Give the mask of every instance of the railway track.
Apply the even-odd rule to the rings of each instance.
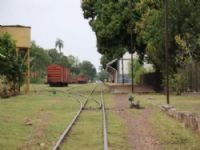
[[[78,100],[80,104],[80,107],[76,114],[73,118],[71,122],[67,126],[64,131],[60,136],[55,144],[52,149],[53,150],[58,150],[63,147],[62,146],[62,145],[69,134],[70,130],[72,129],[74,125],[77,121],[80,116],[83,112],[84,108],[85,109],[88,102],[90,98],[91,98],[97,87],[97,85],[95,85],[91,91],[89,95],[85,96],[81,95],[80,93],[76,93],[76,95],[69,93],[67,94],[69,94]],[[102,117],[103,131],[102,129],[104,139],[103,140],[104,146],[104,150],[108,150],[108,144],[107,129],[106,114],[104,101],[103,92],[103,88],[101,85],[100,102],[94,99],[93,100],[100,105],[100,106],[102,113]],[[85,102],[84,100],[85,98]]]
[[[106,114],[104,100],[103,94],[104,90],[103,92],[103,87],[100,88],[102,88],[101,91],[101,98],[102,108],[103,122],[103,127],[104,141],[104,150],[108,150],[108,143],[107,128],[107,123],[106,120],[107,120],[106,116],[107,118]]]

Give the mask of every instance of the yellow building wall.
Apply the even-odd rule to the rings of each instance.
[[[23,48],[21,49],[26,50],[26,53],[24,57],[24,62],[27,66],[28,69],[27,70],[25,73],[25,86],[24,90],[26,94],[29,90],[30,82],[30,56],[31,38],[31,28],[29,27],[19,25],[3,26],[0,25],[0,35],[2,35],[7,32],[8,33],[11,35],[12,41],[13,39],[16,43],[16,50],[17,54],[20,53],[20,48]]]
[[[0,26],[0,35],[1,35],[7,32],[8,33],[12,36],[12,38],[16,43],[16,47],[21,48],[19,47],[24,48],[30,48],[31,44],[31,29],[30,27],[20,26]]]

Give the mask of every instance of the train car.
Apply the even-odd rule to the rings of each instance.
[[[49,65],[47,68],[47,81],[50,86],[68,86],[70,75],[70,69],[57,65]]]
[[[69,83],[72,84],[76,84],[77,82],[77,76],[75,76],[71,75],[70,78],[70,79]]]
[[[82,84],[83,83],[87,83],[88,81],[88,77],[85,75],[78,75],[76,79],[77,81],[77,83]]]

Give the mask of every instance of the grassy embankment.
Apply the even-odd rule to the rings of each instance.
[[[12,97],[8,99],[0,99],[0,147],[5,150],[18,149],[26,149],[30,150],[43,149],[51,149],[53,145],[66,126],[71,120],[79,108],[79,104],[76,99],[68,94],[58,92],[54,95],[53,90],[65,91],[71,87],[77,86],[75,85],[70,85],[70,87],[64,88],[51,88],[45,85],[33,85],[31,88],[32,92],[27,95],[21,95],[16,97]],[[72,130],[70,137],[64,145],[64,149],[85,149],[89,150],[102,149],[103,147],[102,120],[102,115],[100,110],[98,110],[98,105],[92,99],[99,100],[100,92],[95,92],[93,97],[89,101],[87,108],[81,116],[77,124]],[[126,133],[127,132],[125,126],[121,122],[120,118],[116,116],[113,112],[109,111],[108,114],[108,125],[109,143],[110,149],[117,150],[126,150],[128,149]],[[92,84],[85,85],[82,85],[77,88],[71,89],[70,93],[77,93],[84,95],[88,95],[94,85]],[[106,92],[105,96],[105,100],[107,107],[113,107],[112,100],[110,93]]]
[[[70,87],[62,88],[51,88],[47,86],[43,85],[36,85],[32,87],[32,90],[38,92],[32,92],[27,95],[21,95],[16,97],[12,97],[8,99],[0,99],[0,145],[1,149],[7,150],[16,149],[27,149],[31,150],[40,149],[50,149],[53,145],[66,126],[71,120],[76,113],[79,108],[79,104],[74,98],[67,94],[58,92],[55,94],[51,93],[52,89],[65,91]],[[40,92],[42,90],[46,91]]]
[[[179,96],[171,95],[170,98],[170,104],[174,106],[175,106],[178,111],[189,111],[193,112],[200,113],[200,96]],[[161,105],[166,104],[166,97],[164,95],[156,94],[148,94],[144,95],[137,95],[135,96],[141,100],[145,100],[153,104],[158,106]]]
[[[148,107],[152,109],[152,112],[150,117],[149,120],[156,135],[161,144],[162,149],[165,150],[200,150],[200,137],[195,133],[190,130],[185,128],[182,124],[174,119],[169,117],[158,108],[157,106],[164,104],[165,104],[165,96],[155,94],[157,95],[136,95],[136,99],[140,100],[141,104],[145,107]],[[171,104],[175,106],[178,110],[183,111],[190,111],[199,113],[200,111],[200,102],[199,97],[195,96],[171,96]],[[140,114],[141,110],[134,110],[133,113],[136,114]]]

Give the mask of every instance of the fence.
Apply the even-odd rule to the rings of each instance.
[[[187,83],[186,85],[188,90],[191,91],[196,91],[196,92],[200,91],[200,63],[190,63],[192,64],[187,64],[185,68],[183,70],[185,73],[185,75],[187,79]]]

